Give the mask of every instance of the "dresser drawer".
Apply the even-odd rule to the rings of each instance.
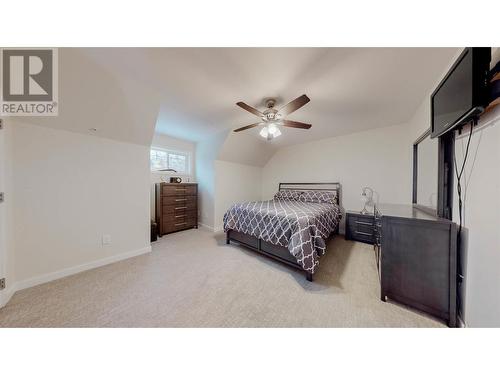
[[[163,227],[164,225],[163,229],[164,233],[165,233],[186,229],[191,228],[196,226],[197,224],[195,219],[193,218],[188,218],[190,219],[181,220],[177,222],[164,222]]]
[[[162,202],[163,206],[167,206],[171,205],[178,206],[195,205],[196,203],[197,197],[195,196],[165,196],[163,197],[162,198]]]
[[[197,214],[196,211],[190,210],[181,210],[177,212],[169,215],[164,213],[163,220],[166,223],[177,223],[182,222],[188,220],[193,221],[197,220],[196,219]]]
[[[196,195],[197,191],[197,186],[193,185],[171,184],[173,185],[162,185],[161,195],[165,197],[165,196],[169,197],[170,196],[183,196],[185,195],[192,196]]]
[[[162,207],[162,211],[164,215],[173,215],[181,213],[183,213],[186,211],[196,211],[197,207],[196,202],[190,201],[181,201],[171,205],[165,205]]]

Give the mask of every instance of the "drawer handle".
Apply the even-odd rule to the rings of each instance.
[[[355,221],[356,224],[366,225],[369,226],[373,226],[373,223],[366,222],[360,221]]]
[[[184,198],[182,199],[175,199],[176,202],[182,201],[186,201],[187,199],[188,198]]]
[[[371,236],[374,234],[370,233],[363,232],[357,231],[354,232],[357,234],[359,234],[364,235]]]
[[[176,210],[184,209],[188,208],[185,206],[183,207],[177,207],[173,208]]]
[[[183,215],[179,215],[173,216],[176,218],[186,217],[188,215],[185,214]]]
[[[177,191],[186,191],[186,189],[184,188],[180,188],[182,189],[174,189]]]
[[[187,224],[185,221],[184,223],[179,223],[173,225],[177,226],[186,225]]]

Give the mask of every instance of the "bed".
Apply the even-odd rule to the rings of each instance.
[[[273,200],[263,201],[238,203],[231,206],[224,216],[223,221],[227,244],[234,242],[300,270],[305,273],[308,281],[313,281],[313,276],[319,265],[319,259],[325,252],[328,239],[338,232],[339,223],[342,217],[342,211],[340,206],[341,188],[340,183],[280,183],[278,191]]]

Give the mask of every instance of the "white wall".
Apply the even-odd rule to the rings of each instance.
[[[250,165],[263,167],[274,153],[276,150],[275,141],[271,142],[265,140],[261,137],[253,134],[249,131],[237,132],[229,132],[222,146],[217,155],[217,159],[245,165]]]
[[[239,138],[225,131],[196,143],[196,178],[199,188],[199,224],[211,230],[216,231],[222,230],[222,219],[225,212],[233,203],[261,199],[262,183],[262,169],[259,165],[262,161],[262,156],[250,158],[249,149],[252,149],[254,154],[262,153],[268,157],[272,152],[267,145],[254,137],[244,135]],[[248,165],[245,161],[255,163],[258,165]],[[223,158],[236,159],[230,161]],[[233,158],[229,155],[239,155]],[[238,153],[238,149],[242,150],[241,154]]]
[[[407,126],[399,125],[370,130],[343,136],[328,138],[323,140],[282,148],[270,159],[263,169],[263,199],[270,199],[277,190],[279,182],[340,182],[342,186],[342,206],[347,210],[353,210],[360,211],[363,207],[361,200],[361,191],[364,186],[369,186],[377,192],[378,202],[405,203],[411,202],[411,169],[407,168],[411,160],[411,152],[404,141],[407,136]]]
[[[24,124],[16,121],[13,125],[13,183],[15,190],[14,238],[15,248],[15,276],[21,288],[64,275],[83,268],[150,250],[149,229],[149,147],[130,144],[82,134]],[[111,244],[103,246],[101,237],[106,234],[111,236]]]
[[[150,206],[151,218],[155,220],[155,183],[162,182],[169,182],[169,178],[172,176],[182,176],[186,182],[196,182],[194,177],[196,173],[195,169],[196,149],[196,144],[192,142],[182,140],[159,133],[155,133],[151,146],[165,149],[173,151],[181,151],[190,155],[190,173],[182,174],[171,172],[151,172],[151,193]]]
[[[239,202],[261,200],[262,174],[262,168],[258,167],[218,160],[215,163],[215,216],[214,229],[218,231],[223,229],[223,216],[232,204]]]
[[[482,118],[478,127],[473,131],[466,167],[461,185],[465,196],[464,215],[463,257],[466,268],[464,318],[469,327],[500,327],[500,187],[500,107],[493,112]],[[458,165],[462,164],[464,152],[467,141],[467,131],[457,138],[455,145]],[[459,222],[457,190],[455,184],[454,209],[454,221]]]
[[[199,216],[199,224],[208,228],[214,231],[215,219],[215,161],[227,135],[226,131],[203,140],[196,144],[196,180],[198,184],[199,200],[198,204]]]
[[[6,119],[3,123],[3,130],[0,130],[0,192],[4,192],[5,196],[5,202],[0,204],[0,277],[6,278],[6,289],[0,292],[0,307],[6,303],[12,292],[12,282],[15,278],[14,267],[15,269],[14,257],[13,234],[13,212],[14,190],[12,184],[12,127],[10,121]]]

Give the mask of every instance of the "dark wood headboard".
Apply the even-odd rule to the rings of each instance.
[[[279,183],[279,190],[288,190],[311,191],[330,191],[336,193],[337,200],[336,204],[340,205],[341,199],[341,184],[337,182],[331,183],[315,183],[307,182],[305,183]]]

